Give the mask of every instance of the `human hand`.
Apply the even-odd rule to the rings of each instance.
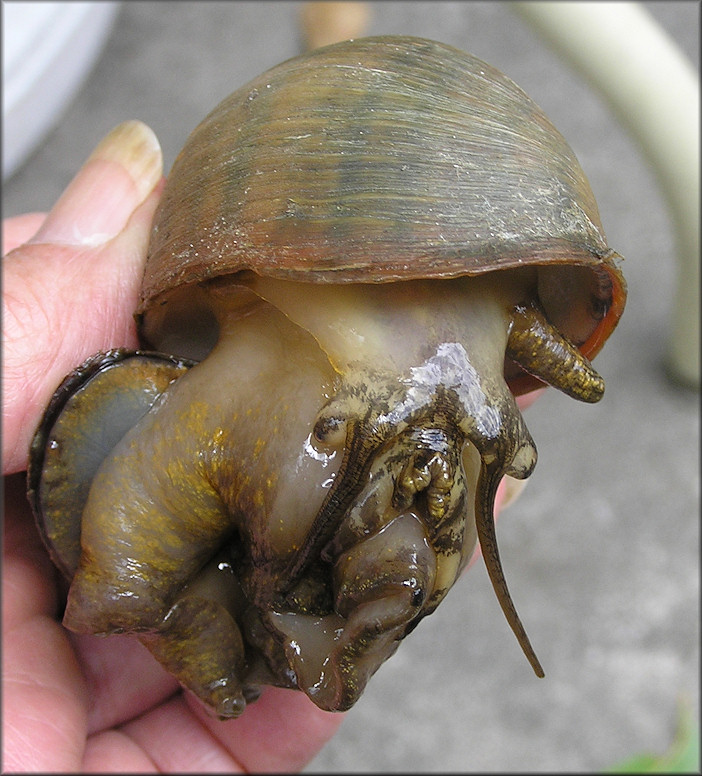
[[[47,216],[34,214],[7,220],[3,226],[3,473],[5,477],[5,520],[3,577],[3,771],[184,772],[288,771],[301,769],[334,733],[344,716],[320,711],[300,692],[268,687],[240,719],[223,722],[215,719],[168,674],[133,636],[78,636],[65,630],[59,621],[66,595],[40,540],[26,500],[24,475],[31,438],[54,391],[65,375],[96,351],[138,345],[133,318],[152,218],[162,187],[160,146],[150,130],[138,122],[127,122],[110,133],[94,152]]]

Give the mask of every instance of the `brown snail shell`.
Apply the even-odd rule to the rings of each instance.
[[[345,42],[313,51],[278,65],[226,98],[193,132],[173,165],[155,222],[139,307],[146,338],[158,346],[158,324],[172,290],[249,270],[262,275],[311,283],[380,283],[419,278],[450,278],[526,266],[543,267],[540,300],[553,323],[592,359],[612,332],[623,310],[625,287],[615,253],[608,248],[593,193],[571,148],[535,103],[505,75],[475,57],[447,45],[409,37],[377,37]]]

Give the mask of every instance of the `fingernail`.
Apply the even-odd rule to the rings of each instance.
[[[140,121],[132,120],[118,125],[99,143],[51,210],[39,232],[32,238],[31,242],[77,245],[98,245],[111,239],[121,232],[133,212],[147,197],[159,181],[162,173],[162,156],[159,142],[152,130]]]

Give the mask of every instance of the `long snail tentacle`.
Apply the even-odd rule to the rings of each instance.
[[[494,502],[497,489],[503,474],[498,466],[484,465],[481,472],[480,485],[477,490],[476,521],[481,550],[490,579],[503,612],[523,651],[537,676],[542,679],[545,674],[518,615],[507,586],[499,554],[495,531],[494,512]]]

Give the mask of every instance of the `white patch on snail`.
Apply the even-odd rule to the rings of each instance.
[[[404,417],[430,403],[439,385],[456,392],[468,415],[474,419],[476,427],[481,434],[490,438],[497,436],[501,426],[499,408],[486,404],[486,396],[481,384],[480,376],[469,360],[465,347],[459,342],[447,342],[439,345],[435,354],[419,365],[410,369],[411,377],[405,381],[409,385],[406,398],[389,413],[378,418],[380,422],[395,425]]]
[[[329,453],[330,454],[317,450],[311,443],[311,434],[309,434],[304,443],[303,452],[300,453],[300,460],[305,454],[313,458],[313,459],[322,463],[325,468],[327,466],[333,461],[336,456],[336,451]]]

